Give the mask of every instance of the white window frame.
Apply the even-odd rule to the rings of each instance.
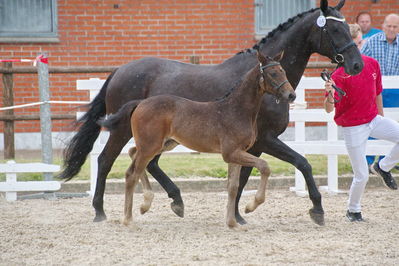
[[[38,17],[42,16],[46,16],[49,22],[49,30],[35,30],[33,26],[31,29],[17,28],[9,31],[5,28],[0,28],[0,43],[19,42],[59,42],[58,35],[58,27],[57,4],[57,0],[46,0],[49,5],[47,9],[43,10],[43,14],[40,14],[40,7],[35,7],[35,11]],[[18,21],[23,21],[29,20],[29,11],[25,13],[21,11],[22,12],[15,12],[15,16],[11,18],[13,20],[7,22],[11,23],[18,23]],[[15,0],[0,0],[0,8],[8,3],[16,4],[16,2],[11,2]],[[28,5],[32,3],[31,0],[19,1],[19,5]]]
[[[269,27],[265,27],[261,25],[262,20],[262,16],[269,15],[264,13],[262,9],[264,5],[267,5],[269,0],[256,0],[254,1],[255,7],[255,33],[256,39],[260,39],[266,36],[269,32],[275,28],[281,23],[285,22],[286,21],[291,17],[295,16],[297,14],[292,14],[288,16],[284,15],[281,15],[281,20],[280,22],[275,24],[276,25],[270,25]],[[309,4],[310,7],[307,7],[297,13],[300,13],[310,9],[316,7],[316,1],[314,0],[308,0]],[[279,3],[283,5],[279,6],[287,5],[296,4],[293,2],[297,0],[279,0]],[[276,10],[276,8],[270,7],[274,9],[269,11],[274,13],[276,12],[281,14],[283,10]]]

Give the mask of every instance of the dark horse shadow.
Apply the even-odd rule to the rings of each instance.
[[[97,121],[106,114],[116,113],[120,107],[130,100],[137,100],[161,94],[171,94],[197,101],[209,101],[225,95],[228,89],[234,87],[253,66],[257,62],[255,49],[246,49],[218,65],[208,66],[194,65],[158,58],[145,58],[131,62],[114,71],[107,79],[98,95],[89,105],[89,111],[78,121],[83,123],[66,148],[64,154],[65,169],[59,174],[60,178],[69,180],[79,172],[101,130]],[[348,26],[339,11],[346,1],[341,0],[336,7],[328,7],[328,0],[320,0],[320,7],[301,13],[282,24],[272,31],[255,46],[263,54],[275,54],[284,49],[284,56],[281,63],[293,88],[298,85],[311,55],[317,53],[326,56],[344,67],[347,74],[354,75],[360,73],[363,67],[361,56],[350,35]],[[285,131],[289,121],[289,103],[285,101],[276,101],[276,96],[264,95],[257,120],[258,138],[249,151],[253,155],[259,157],[263,152],[290,163],[303,173],[313,206],[308,212],[316,224],[324,224],[324,212],[321,201],[321,197],[314,180],[311,166],[306,159],[278,139],[279,135]],[[115,160],[132,135],[128,128],[130,124],[128,119],[119,124],[118,128],[111,133],[106,145],[98,159],[98,169],[97,184],[93,201],[96,214],[94,221],[103,221],[106,217],[103,207],[103,198],[107,176]],[[158,166],[159,154],[146,166],[149,172],[167,192],[169,197],[173,199],[172,206],[180,206],[183,211],[183,202],[178,188]],[[236,219],[240,224],[245,223],[238,210],[238,204],[243,189],[248,180],[252,167],[243,167],[240,174],[240,181],[235,210]],[[319,16],[323,16],[327,19],[325,25],[316,22]],[[182,210],[178,215],[183,216]]]
[[[161,153],[165,142],[169,139],[174,139],[183,145],[199,152],[220,153],[228,166],[228,198],[226,224],[231,228],[236,227],[235,206],[239,183],[239,174],[242,166],[256,167],[261,174],[261,178],[256,195],[246,208],[246,212],[251,212],[264,202],[267,182],[270,175],[270,170],[266,161],[247,152],[256,139],[257,131],[256,122],[263,95],[266,93],[274,95],[279,99],[291,102],[295,100],[295,92],[286,78],[285,72],[278,61],[282,56],[282,52],[273,59],[258,53],[258,62],[244,77],[242,82],[223,98],[219,100],[206,102],[199,102],[171,95],[158,95],[142,100],[132,100],[122,106],[117,113],[107,117],[99,123],[111,130],[117,129],[120,121],[129,118],[136,145],[134,154],[130,154],[133,161],[126,172],[125,193],[125,203],[123,224],[128,225],[132,219],[133,196],[136,185],[140,179],[143,186],[144,202],[141,206],[140,210],[143,215],[150,208],[153,197],[152,189],[145,171],[148,164],[156,155]]]

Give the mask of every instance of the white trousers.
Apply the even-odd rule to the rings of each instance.
[[[366,157],[366,146],[368,137],[390,141],[395,144],[389,153],[379,163],[381,169],[385,171],[390,171],[399,161],[399,123],[391,119],[378,115],[369,123],[351,127],[342,127],[342,131],[344,136],[346,146],[350,159],[354,175],[349,194],[348,209],[351,212],[361,212],[361,206],[360,202],[369,177],[369,172]]]

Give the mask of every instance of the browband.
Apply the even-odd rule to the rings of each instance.
[[[331,16],[327,16],[326,19],[330,19],[340,22],[345,22],[345,18],[339,18]]]

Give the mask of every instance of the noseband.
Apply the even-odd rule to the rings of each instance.
[[[333,16],[329,16],[325,17],[324,16],[321,11],[320,17],[317,20],[317,24],[321,29],[321,35],[323,32],[327,34],[326,35],[334,52],[334,60],[337,64],[341,64],[344,63],[345,59],[342,53],[349,48],[356,45],[353,41],[353,40],[348,43],[342,47],[338,48],[335,44],[331,35],[327,28],[327,20],[333,20],[344,23],[345,22],[345,18],[338,18]],[[320,46],[321,48],[321,44],[322,38],[320,38]]]
[[[280,65],[281,64],[277,62],[273,62],[273,63],[268,64],[264,66],[260,63],[260,73],[262,74],[261,77],[261,82],[265,81],[264,80],[263,75],[266,68],[278,65]],[[279,91],[282,86],[287,83],[288,83],[288,80],[286,80],[280,83],[281,84],[277,84],[272,80],[271,79],[271,83],[274,91]]]

